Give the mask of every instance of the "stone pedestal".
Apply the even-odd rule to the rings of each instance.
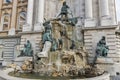
[[[112,65],[114,65],[114,61],[112,59],[105,57],[107,58],[103,57],[98,57],[100,58],[97,58],[96,64],[101,68],[109,73],[110,73],[111,76],[115,76],[116,75],[116,71],[114,66]]]
[[[29,57],[25,56],[27,57],[16,57],[18,58],[14,59],[14,63],[20,66],[22,66],[25,60],[29,60],[32,61],[33,59],[33,57]]]
[[[120,63],[119,62],[115,62],[113,66],[112,67],[114,71],[115,74],[113,75],[116,76],[118,72],[119,74],[120,72]]]

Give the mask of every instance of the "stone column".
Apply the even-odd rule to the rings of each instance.
[[[31,31],[32,29],[33,16],[33,12],[34,4],[34,0],[28,0],[27,15],[27,18],[26,23],[23,27],[23,31]]]
[[[92,19],[93,17],[93,13],[92,4],[92,0],[85,0],[85,15],[87,19]]]
[[[1,0],[0,7],[0,19],[1,19],[2,15],[1,16],[2,9],[1,11],[2,5],[3,0]],[[0,21],[1,21],[1,20],[0,20]]]
[[[0,7],[0,22],[1,22],[2,15],[1,14],[2,12],[1,7],[2,9],[2,4],[3,0],[1,0]],[[2,31],[2,24],[0,23],[0,31]]]
[[[38,7],[37,11],[38,9],[37,14],[38,12],[37,17],[37,22],[34,27],[34,31],[42,31],[43,29],[43,27],[42,23],[43,25],[44,15],[44,6],[45,0],[38,0]]]
[[[109,12],[109,1],[107,0],[100,0],[100,7],[101,17],[105,17],[110,15]]]
[[[18,0],[13,0],[12,12],[11,23],[9,30],[8,35],[15,35],[15,31],[16,23],[17,19],[16,21],[17,9],[17,4]]]

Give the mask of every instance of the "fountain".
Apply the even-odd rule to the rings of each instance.
[[[80,29],[77,23],[78,23],[78,18],[80,17],[73,17],[73,14],[69,19],[67,9],[68,11],[69,7],[64,1],[63,6],[61,9],[61,12],[57,18],[55,19],[49,20],[44,22],[45,31],[43,32],[42,43],[42,47],[43,45],[42,51],[38,53],[33,56],[34,57],[32,61],[30,60],[26,60],[23,65],[19,68],[16,67],[18,66],[14,66],[14,71],[9,73],[9,75],[17,77],[27,78],[34,79],[75,79],[98,80],[109,80],[109,76],[107,74],[107,79],[106,76],[102,74],[104,74],[104,70],[95,65],[95,61],[93,65],[89,64],[88,63],[87,59],[88,53],[85,49],[82,41],[83,39],[81,35],[82,35],[82,32],[76,34],[74,30]],[[60,18],[58,17],[61,16]],[[80,31],[75,31],[78,32]],[[78,44],[81,43],[83,44]],[[96,77],[99,76],[98,78]],[[77,25],[77,29],[76,27]],[[18,74],[19,72],[19,76]],[[73,38],[74,37],[76,38]],[[101,76],[103,77],[100,77]]]

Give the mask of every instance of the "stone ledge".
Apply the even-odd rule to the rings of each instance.
[[[22,36],[20,35],[15,35],[11,36],[7,35],[8,36],[0,36],[0,39],[7,38],[20,38]]]
[[[99,64],[114,64],[114,61],[112,59],[106,58],[97,58],[97,59],[96,63]]]
[[[18,33],[23,35],[24,34],[37,34],[35,33],[39,34],[40,33],[41,34],[43,32],[39,31],[27,31],[23,32],[20,32]]]
[[[106,57],[100,57],[103,58],[120,58],[119,56],[108,56]],[[87,56],[90,58],[94,58],[96,56]]]
[[[34,59],[31,57],[16,57],[18,58],[14,59],[14,63],[20,66],[24,63],[25,60],[29,60],[32,61]]]
[[[13,61],[23,61],[27,59],[32,59],[32,57],[18,57]]]
[[[83,30],[95,30],[108,29],[113,29],[117,28],[117,25],[113,25],[115,26],[108,26],[110,27],[104,26],[92,27],[84,27]]]

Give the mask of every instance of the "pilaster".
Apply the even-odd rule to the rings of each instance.
[[[37,14],[38,12],[37,17],[37,22],[34,26],[34,31],[43,31],[44,29],[42,23],[43,25],[44,15],[44,5],[45,1],[43,0],[37,0],[39,1],[38,3],[38,7],[37,11],[38,9]]]
[[[32,28],[33,24],[32,26],[33,22],[33,12],[34,4],[34,0],[28,0],[27,15],[27,21],[25,25],[23,27],[23,32],[28,31],[32,31]]]
[[[17,4],[18,0],[13,0],[12,13],[11,21],[11,25],[9,26],[11,26],[9,30],[8,35],[15,35],[15,29],[16,23],[17,11]]]

